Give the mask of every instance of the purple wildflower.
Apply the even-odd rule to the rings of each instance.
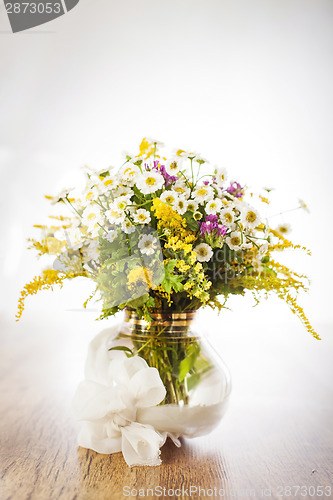
[[[167,173],[164,165],[160,165],[159,170],[160,174],[161,173],[165,180],[165,183],[166,187],[167,187],[174,182],[175,182],[179,179],[178,178],[177,176],[172,176]]]
[[[159,160],[155,160],[152,168],[157,171],[161,173],[165,180],[165,183],[166,187],[167,187],[174,182],[175,182],[179,179],[178,178],[177,176],[172,176],[167,173],[164,165],[159,164]]]
[[[239,198],[243,196],[244,194],[242,186],[237,182],[235,181],[236,182],[232,182],[228,188],[225,190],[229,193],[232,194],[237,198]]]
[[[227,228],[223,225],[218,224],[218,219],[217,215],[210,214],[205,217],[205,221],[200,224],[200,235],[202,236],[209,235],[213,232],[215,232],[216,236],[220,237],[224,237],[227,231]]]

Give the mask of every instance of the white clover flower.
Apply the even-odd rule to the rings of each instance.
[[[219,187],[223,187],[222,186],[227,179],[227,172],[225,168],[220,168],[216,167],[214,171],[214,175],[216,179],[216,182]]]
[[[213,252],[212,247],[205,243],[201,243],[194,248],[194,252],[196,253],[196,259],[200,262],[208,262],[211,258],[213,256]]]
[[[142,173],[137,180],[137,186],[143,194],[148,194],[153,193],[162,188],[164,184],[164,178],[160,173],[152,171],[148,171]]]
[[[144,209],[138,209],[133,215],[134,222],[138,224],[148,224],[151,220],[150,212]]]
[[[222,202],[219,198],[215,198],[215,199],[208,201],[205,208],[206,213],[209,214],[215,215],[221,208],[222,206]]]
[[[210,186],[206,186],[204,185],[200,187],[194,192],[195,199],[199,204],[203,204],[205,202],[209,200],[213,197],[213,190]]]
[[[135,231],[135,227],[129,219],[125,219],[121,226],[122,230],[127,234],[130,234],[134,232]]]
[[[155,251],[157,247],[158,240],[154,236],[150,234],[151,235],[143,235],[140,239],[138,245],[139,248],[142,253],[148,255],[152,255]]]
[[[261,219],[259,214],[257,210],[245,204],[244,205],[244,206],[240,208],[241,212],[241,218],[243,223],[245,227],[253,229],[258,226],[261,222]]]
[[[179,196],[177,202],[176,200],[175,208],[177,212],[181,215],[183,215],[187,210],[188,205],[187,200],[184,195],[180,195],[182,196]]]
[[[121,184],[123,183],[130,187],[135,185],[140,175],[141,177],[141,173],[139,168],[131,162],[127,162],[126,164],[121,167],[118,173],[119,179]]]
[[[112,224],[121,224],[125,219],[125,211],[123,210],[118,209],[114,204],[111,204],[110,209],[105,212],[105,215],[108,221]]]
[[[117,231],[113,230],[111,230],[106,233],[103,234],[103,238],[107,240],[109,243],[113,243],[113,242],[117,237]]]
[[[225,240],[230,249],[236,251],[240,249],[242,244],[242,236],[241,232],[237,231],[233,231]]]
[[[223,208],[220,212],[220,219],[223,225],[229,227],[233,224],[235,215],[234,210],[233,212],[232,207],[228,208]]]
[[[160,199],[163,202],[171,206],[174,206],[176,203],[178,199],[178,196],[176,192],[170,190],[166,190],[161,194]]]

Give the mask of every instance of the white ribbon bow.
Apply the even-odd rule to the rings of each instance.
[[[156,407],[165,397],[166,391],[157,369],[149,367],[141,357],[137,356],[127,358],[123,352],[115,352],[115,359],[110,359],[107,347],[101,340],[110,338],[110,332],[104,330],[91,344],[86,367],[86,375],[88,379],[80,383],[73,400],[73,408],[77,418],[83,422],[78,438],[79,445],[106,454],[122,451],[125,460],[129,466],[140,465],[157,465],[161,464],[160,455],[160,448],[164,443],[168,434],[156,431],[151,425],[138,423],[136,419],[138,409]]]

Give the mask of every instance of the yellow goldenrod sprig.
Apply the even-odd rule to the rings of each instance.
[[[20,297],[18,303],[18,311],[16,315],[16,320],[18,321],[22,315],[24,308],[26,298],[30,295],[34,295],[39,291],[43,289],[53,289],[53,285],[59,285],[62,287],[64,279],[66,278],[66,274],[62,273],[61,275],[58,271],[52,269],[44,270],[42,276],[38,276],[33,279],[30,283],[27,283],[21,292]]]

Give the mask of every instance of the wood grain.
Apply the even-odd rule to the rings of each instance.
[[[135,490],[129,498],[142,498],[139,490],[159,487],[169,489],[185,488],[185,492],[177,498],[187,498],[186,493],[190,486],[205,489],[212,489],[213,497],[228,498],[265,498],[271,490],[270,498],[320,498],[309,494],[292,496],[278,495],[278,488],[284,486],[331,486],[333,490],[332,382],[333,381],[331,327],[322,327],[329,339],[319,347],[310,340],[303,341],[302,334],[296,331],[294,344],[290,344],[290,333],[286,324],[282,334],[274,335],[268,340],[264,330],[256,329],[251,338],[245,333],[226,332],[217,344],[233,375],[233,392],[228,412],[218,429],[208,436],[191,440],[183,440],[179,450],[169,440],[162,450],[162,466],[128,468],[120,454],[102,455],[76,446],[77,425],[71,413],[71,399],[77,384],[82,376],[83,364],[88,342],[102,328],[88,316],[80,317],[77,313],[65,312],[56,321],[45,315],[35,319],[33,315],[27,315],[20,325],[1,320],[0,421],[1,442],[0,455],[0,500],[7,500],[105,500],[125,499],[124,492]],[[204,498],[202,491],[200,495],[192,490],[192,498]]]

